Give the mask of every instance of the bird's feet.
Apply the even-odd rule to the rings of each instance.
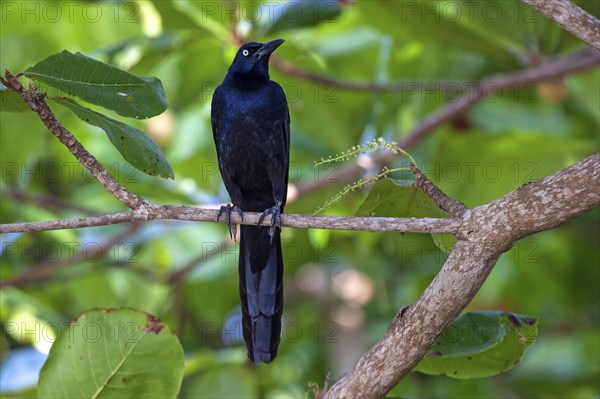
[[[227,224],[230,236],[236,242],[237,230],[237,226],[231,223],[231,212],[234,211],[239,215],[243,222],[243,214],[241,209],[236,205],[227,204],[226,206],[221,206],[217,218],[217,223],[221,217],[224,213],[226,216],[226,224]]]
[[[265,217],[270,214],[271,216],[271,225],[268,230],[271,240],[271,244],[273,238],[275,234],[275,229],[281,229],[281,207],[282,201],[277,201],[275,205],[271,207],[266,209],[259,218],[258,225],[259,226],[261,225]]]

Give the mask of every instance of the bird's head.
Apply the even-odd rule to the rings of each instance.
[[[268,77],[268,64],[270,56],[284,41],[283,39],[277,39],[264,43],[250,42],[242,45],[238,51],[229,69],[233,74],[250,75],[262,75]]]

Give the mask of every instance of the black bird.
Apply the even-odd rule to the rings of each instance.
[[[283,262],[280,237],[281,217],[286,202],[289,164],[290,120],[285,94],[278,84],[270,80],[268,69],[270,54],[285,41],[278,39],[263,44],[254,42],[244,44],[238,51],[223,82],[216,90],[212,99],[211,122],[221,175],[233,205],[222,206],[219,217],[225,212],[230,235],[235,239],[235,227],[231,223],[230,217],[233,210],[243,218],[243,212],[263,212],[257,226],[241,225],[240,231],[239,276],[240,295],[243,318],[243,334],[249,357],[254,363],[269,363],[275,359],[280,339],[283,304]],[[261,226],[262,220],[269,214],[273,217],[270,227]]]

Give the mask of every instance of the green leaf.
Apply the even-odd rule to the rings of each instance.
[[[167,102],[164,90],[160,81],[156,78],[149,78],[137,76],[79,53],[73,54],[66,50],[49,57],[30,68],[26,69],[24,73],[27,77],[39,81],[70,95],[76,96],[90,103],[98,105],[116,112],[122,116],[146,119],[161,113],[167,108]]]
[[[39,398],[75,397],[96,398],[175,398],[180,388],[183,376],[184,360],[183,350],[178,340],[162,322],[152,315],[129,308],[118,309],[97,309],[82,314],[78,319],[74,320],[53,345],[48,358],[40,373],[39,390]]]
[[[433,375],[445,375],[455,378],[463,379],[487,377],[499,374],[508,370],[515,366],[523,356],[526,349],[535,342],[538,332],[538,320],[532,317],[497,311],[463,313],[448,328],[414,370]]]
[[[174,174],[172,168],[156,143],[149,137],[141,131],[137,129],[115,120],[81,105],[67,98],[61,97],[48,97],[48,99],[69,109],[85,122],[98,127],[104,130],[112,143],[127,161],[139,170],[149,175],[159,175],[165,178],[173,178]]]
[[[317,25],[324,21],[331,21],[336,19],[341,13],[341,8],[336,0],[293,0],[288,2],[266,3],[262,8],[258,15],[262,17],[266,27],[263,34],[273,34],[277,32],[289,29],[294,29],[313,26]]]
[[[383,179],[374,184],[366,198],[357,211],[357,216],[400,217],[414,217],[421,218],[425,217],[434,218],[446,218],[447,214],[437,207],[435,203],[417,187],[413,185],[398,184],[392,179]],[[456,241],[454,236],[450,234],[432,234],[434,242],[442,251],[449,253],[452,249]]]
[[[31,111],[29,107],[23,100],[18,93],[8,89],[4,86],[0,84],[0,111],[5,112],[26,112]]]

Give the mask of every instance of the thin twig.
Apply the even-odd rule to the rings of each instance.
[[[78,218],[39,222],[29,222],[2,224],[0,226],[0,233],[30,232],[78,228],[103,226],[131,222],[144,219],[137,216],[132,212],[122,212],[103,215]]]
[[[424,175],[422,171],[418,169],[416,165],[413,162],[410,166],[411,172],[416,176],[416,186],[419,188],[434,201],[439,208],[448,213],[451,217],[458,218],[463,218],[468,209],[463,203],[457,200],[450,198],[446,194]]]
[[[418,91],[439,91],[444,90],[448,92],[461,91],[465,88],[460,83],[449,81],[406,81],[384,82],[358,82],[343,80],[300,69],[292,64],[278,57],[272,57],[271,61],[271,65],[282,73],[304,80],[343,90],[362,91],[387,92]]]
[[[433,113],[425,119],[407,135],[399,141],[399,146],[403,148],[409,148],[421,140],[429,133],[442,124],[454,120],[457,116],[462,114],[475,105],[487,98],[494,98],[495,94],[503,90],[516,89],[537,82],[560,77],[592,68],[600,66],[600,52],[593,49],[586,49],[569,56],[557,59],[517,73],[496,75],[483,80],[469,92],[464,94],[457,102],[448,104],[440,110]]]
[[[133,210],[146,201],[138,196],[130,192],[119,183],[113,177],[101,164],[56,118],[44,100],[45,94],[37,92],[33,86],[26,90],[18,79],[7,70],[5,71],[6,80],[0,77],[0,81],[9,89],[19,94],[23,100],[27,103],[31,110],[38,114],[41,120],[44,124],[75,157],[84,167],[88,169],[91,173],[106,190],[114,196],[121,202]]]
[[[189,206],[154,205],[150,207],[142,206],[133,211],[82,218],[40,222],[30,222],[6,224],[0,225],[0,233],[43,231],[98,226],[146,220],[175,220],[201,222],[217,222],[218,210],[201,208]],[[281,216],[282,226],[287,227],[341,230],[355,230],[375,232],[403,232],[426,233],[453,233],[457,231],[461,223],[460,219],[369,217],[357,217],[323,216],[295,214],[285,214]],[[236,215],[232,214],[231,221],[236,224],[257,225],[261,213],[256,212],[245,212],[243,221]],[[271,221],[268,215],[262,223],[269,225]],[[219,222],[225,223],[224,219]]]

